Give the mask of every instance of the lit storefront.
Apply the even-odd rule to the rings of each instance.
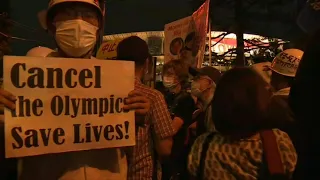
[[[104,42],[111,41],[120,40],[130,36],[137,36],[141,38],[146,41],[149,47],[150,52],[156,59],[156,68],[157,80],[160,80],[161,76],[161,70],[164,63],[163,48],[164,42],[163,44],[164,38],[164,31],[152,31],[148,32],[137,32],[108,35],[104,36],[103,40]],[[218,55],[226,55],[222,57],[224,58],[218,59],[214,58],[212,61],[212,65],[221,71],[224,71],[230,68],[229,64],[230,60],[235,58],[235,55],[232,53],[227,53],[232,49],[236,48],[237,41],[236,39],[236,35],[232,33],[224,36],[221,36],[224,32],[211,31],[211,37],[220,37],[211,40],[211,45],[215,45],[211,49],[212,52]],[[248,34],[244,34],[244,39],[250,40],[254,39],[259,40],[264,43],[268,43],[268,40],[261,36]],[[205,54],[205,58],[203,63],[204,67],[209,65],[208,60],[209,50],[209,46],[207,46]],[[256,50],[250,50],[245,53],[245,56],[249,56]],[[252,45],[245,43],[245,48],[251,48]],[[209,35],[207,38],[207,45],[209,40]]]

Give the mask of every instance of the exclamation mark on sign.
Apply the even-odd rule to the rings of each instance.
[[[125,128],[125,133],[126,131],[125,139],[129,139],[128,130],[129,126],[129,122],[127,121],[124,122]]]

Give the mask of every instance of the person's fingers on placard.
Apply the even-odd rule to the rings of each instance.
[[[146,115],[149,111],[149,109],[136,109],[135,112],[136,115]]]
[[[143,94],[137,90],[131,90],[133,91],[129,92],[128,97],[139,96],[143,96]]]
[[[0,104],[2,104],[6,107],[11,109],[12,110],[16,109],[15,108],[15,102],[11,100],[9,100],[3,96],[0,95]]]
[[[14,101],[16,100],[16,97],[14,95],[7,91],[3,89],[0,89],[0,96],[2,96],[9,100]]]
[[[138,115],[143,115],[147,114],[150,108],[149,109],[149,104],[147,103],[134,103],[130,104],[124,105],[123,109],[126,110],[135,110],[135,113]]]
[[[147,97],[143,96],[130,96],[132,97],[128,97],[125,102],[126,104],[141,103],[149,103],[149,99]]]

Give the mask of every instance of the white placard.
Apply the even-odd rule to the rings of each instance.
[[[16,111],[5,109],[5,133],[6,157],[18,157],[38,155],[43,154],[116,147],[135,145],[135,132],[134,111],[126,112],[122,109],[125,99],[130,91],[134,89],[134,62],[110,60],[56,58],[29,57],[4,56],[4,89],[16,96]]]

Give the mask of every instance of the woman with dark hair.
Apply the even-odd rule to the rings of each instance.
[[[217,131],[208,142],[208,138],[212,133],[204,134],[198,137],[193,146],[189,155],[188,162],[188,170],[193,177],[197,177],[200,171],[203,175],[203,179],[224,179],[228,180],[243,179],[256,179],[268,173],[263,171],[266,164],[263,157],[265,153],[260,132],[264,131],[269,126],[266,118],[266,111],[271,95],[268,85],[254,70],[247,68],[235,68],[226,72],[220,80],[216,88],[212,104],[212,119]],[[269,131],[273,133],[276,144],[279,150],[279,158],[281,157],[283,172],[286,177],[290,178],[295,168],[297,157],[295,150],[291,141],[287,134],[277,129],[273,129]],[[203,150],[206,140],[208,143],[207,150]],[[202,150],[206,155],[202,157]]]

